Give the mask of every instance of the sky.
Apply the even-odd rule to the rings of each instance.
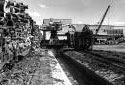
[[[56,18],[61,19],[59,18],[66,19],[72,19],[72,23],[79,24],[96,24],[101,21],[101,19],[109,4],[111,4],[111,7],[105,19],[103,24],[120,25],[125,25],[125,0],[17,0],[15,1],[22,2],[30,7],[29,8],[27,11],[37,23],[37,24],[41,25],[43,20],[43,19]]]

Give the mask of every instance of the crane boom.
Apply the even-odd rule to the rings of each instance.
[[[101,21],[97,29],[96,30],[96,36],[99,31],[105,18],[110,7],[110,5],[109,5],[105,12]]]

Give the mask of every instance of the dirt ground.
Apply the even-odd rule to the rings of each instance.
[[[125,44],[119,44],[117,45],[94,45],[93,48],[95,50],[101,50],[112,51],[121,52],[125,52]]]

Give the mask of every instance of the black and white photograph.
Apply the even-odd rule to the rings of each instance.
[[[0,85],[125,85],[125,0],[0,0]]]

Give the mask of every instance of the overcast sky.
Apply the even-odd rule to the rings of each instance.
[[[125,25],[125,0],[17,0],[15,1],[23,2],[29,6],[29,9],[27,10],[29,13],[38,24],[42,24],[42,20],[48,18],[55,18],[72,19],[73,21],[73,23],[86,24],[97,24],[101,19],[105,11],[109,4],[111,4],[111,8],[108,13],[104,22],[104,24],[122,25]]]

